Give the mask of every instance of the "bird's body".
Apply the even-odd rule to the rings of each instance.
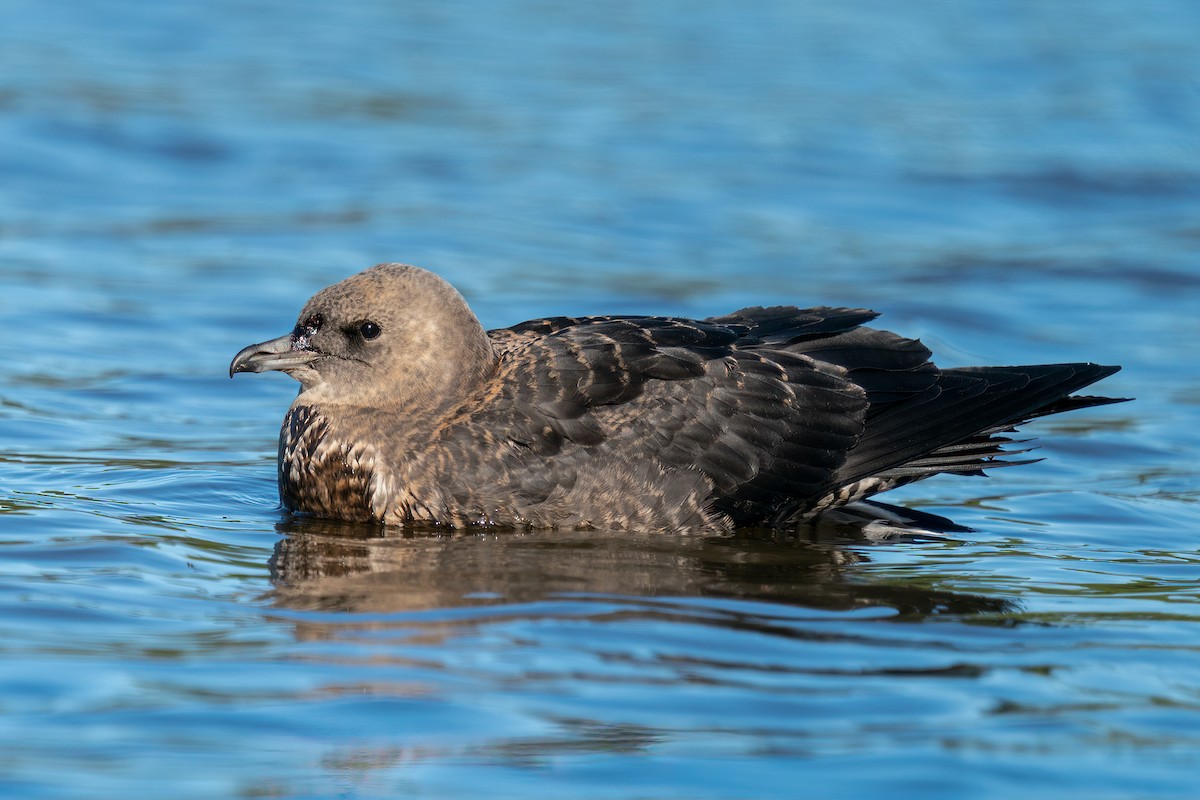
[[[279,454],[280,497],[285,509],[324,517],[401,524],[619,527],[649,529],[710,529],[744,525],[788,526],[840,505],[937,473],[979,474],[984,466],[999,466],[1004,431],[1035,417],[1114,401],[1070,394],[1118,369],[1091,364],[938,369],[921,342],[863,326],[877,315],[857,308],[752,308],[701,321],[659,317],[550,318],[486,333],[457,292],[431,272],[391,263],[367,270],[313,296],[290,335],[244,349],[234,360],[230,372],[283,369],[303,384],[282,425]]]

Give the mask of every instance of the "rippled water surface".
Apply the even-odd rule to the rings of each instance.
[[[0,794],[6,797],[210,797],[785,798],[801,796],[1185,798],[1200,792],[1200,100],[1200,13],[1192,2],[650,3],[11,2],[0,30],[0,702]],[[944,365],[1089,360],[1126,365],[1102,390],[1138,400],[1037,422],[1044,462],[979,479],[938,478],[887,497],[970,529],[881,537],[834,525],[787,535],[687,536],[589,532],[416,535],[284,517],[276,508],[274,437],[296,385],[280,375],[226,378],[228,360],[241,346],[286,332],[311,292],[373,263],[397,259],[431,267],[458,285],[489,327],[556,312],[715,314],[758,302],[876,307],[889,327],[925,339]]]

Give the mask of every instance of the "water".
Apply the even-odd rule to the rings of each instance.
[[[1200,756],[1200,226],[1200,48],[1194,4],[1179,2],[840,4],[253,3],[9,2],[0,36],[0,552],[0,789],[5,797],[765,797],[1195,797]],[[1089,359],[1126,365],[1102,390],[1138,400],[1037,423],[1044,462],[982,480],[941,478],[887,498],[951,518],[971,531],[875,540],[840,530],[710,537],[583,532],[402,537],[354,526],[285,519],[275,508],[274,437],[295,385],[279,375],[227,380],[228,359],[245,344],[283,333],[314,290],[384,259],[433,267],[460,287],[489,327],[556,312],[714,314],[757,302],[834,303],[878,308],[888,327],[925,339],[946,365]]]

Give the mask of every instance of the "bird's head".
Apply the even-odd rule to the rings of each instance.
[[[342,403],[378,407],[399,407],[416,402],[432,405],[452,399],[453,393],[475,384],[493,367],[494,358],[486,333],[459,293],[443,279],[426,270],[402,264],[380,264],[317,292],[305,305],[291,333],[242,349],[230,364],[230,377],[239,372],[283,371],[299,381],[306,402]]]

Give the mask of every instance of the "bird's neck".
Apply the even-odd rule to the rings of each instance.
[[[444,333],[438,346],[426,348],[422,353],[407,365],[403,377],[387,396],[378,399],[381,407],[407,413],[421,412],[426,414],[431,411],[449,413],[477,394],[496,372],[498,362],[497,357],[485,332],[472,317],[473,325],[455,331],[448,339]]]

